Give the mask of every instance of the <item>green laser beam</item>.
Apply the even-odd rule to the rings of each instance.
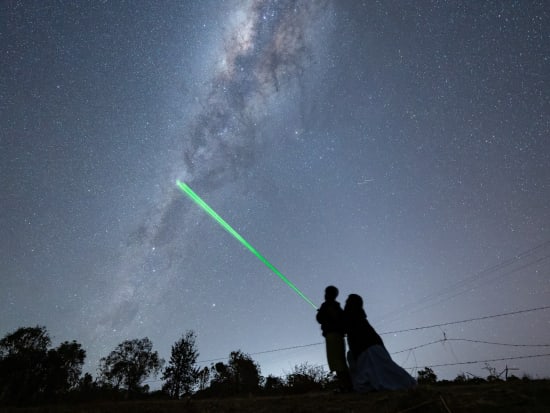
[[[317,306],[307,297],[287,278],[249,243],[222,218],[203,200],[185,183],[177,180],[177,184],[181,190],[223,227],[228,232],[245,246],[249,250],[273,272],[303,299],[317,310]]]

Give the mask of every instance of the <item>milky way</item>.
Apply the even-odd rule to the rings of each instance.
[[[282,2],[256,1],[235,13],[233,25],[229,32],[222,57],[212,79],[209,93],[201,103],[202,111],[197,116],[185,137],[190,144],[184,153],[186,172],[190,177],[189,182],[202,184],[207,188],[218,186],[239,176],[253,160],[257,136],[255,127],[262,119],[262,115],[267,109],[265,105],[271,96],[294,81],[298,81],[297,76],[307,68],[308,41],[312,42],[310,28],[315,25],[317,15],[323,8],[322,2],[300,2],[290,1]]]
[[[322,13],[327,13],[325,2],[293,1],[254,1],[243,3],[227,17],[228,27],[221,47],[222,55],[218,58],[204,95],[196,99],[197,111],[182,134],[183,150],[182,164],[172,173],[204,191],[211,191],[239,178],[253,163],[262,139],[256,131],[270,109],[270,102],[286,89],[300,87],[300,79],[309,66],[315,33],[319,33],[318,23]],[[174,271],[175,263],[185,259],[185,241],[176,234],[185,232],[187,207],[182,202],[181,195],[171,188],[165,199],[131,235],[114,281],[116,288],[99,318],[96,331],[100,337],[107,332],[115,332],[143,317],[150,307],[157,304],[176,277],[182,274]],[[156,261],[156,270],[164,273],[163,277],[148,282],[143,280],[142,271],[148,273]]]

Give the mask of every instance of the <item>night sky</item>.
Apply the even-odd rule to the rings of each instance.
[[[550,4],[546,1],[202,1],[4,1],[0,2],[0,337],[22,326],[46,325],[55,345],[75,338],[87,352],[86,370],[95,373],[99,361],[124,340],[148,336],[162,357],[168,360],[171,346],[189,328],[197,332],[201,366],[241,348],[260,364],[263,374],[283,375],[299,363],[326,364],[323,340],[312,308],[178,189],[176,179],[186,182],[318,306],[327,284],[338,286],[342,305],[350,292],[362,295],[370,322],[380,333],[550,306]],[[395,361],[413,373],[417,367],[550,353],[550,309],[382,336]],[[508,365],[517,376],[550,377],[550,356],[488,363],[500,372]],[[440,378],[452,379],[462,371],[486,377],[485,363],[433,367]],[[508,346],[455,340],[463,339],[529,346]],[[446,338],[444,342],[399,352]],[[290,347],[295,349],[255,354]]]

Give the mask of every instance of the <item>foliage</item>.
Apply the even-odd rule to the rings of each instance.
[[[486,380],[480,377],[478,377],[470,373],[462,373],[458,375],[455,378],[452,383],[457,384],[479,384],[484,383],[487,381]]]
[[[229,369],[227,365],[221,362],[211,365],[211,371],[212,377],[208,393],[212,393],[220,395],[220,396],[233,394],[235,392],[232,381],[232,376]]]
[[[78,390],[86,399],[86,396],[92,395],[97,389],[97,384],[90,373],[85,373],[80,379],[78,385]]]
[[[417,380],[418,384],[435,384],[437,381],[437,376],[434,371],[430,368],[425,366],[424,370],[419,370],[418,373]]]
[[[170,397],[181,397],[197,390],[196,396],[213,397],[260,393],[271,394],[295,394],[330,389],[331,375],[321,366],[316,366],[305,363],[296,366],[282,378],[270,375],[264,381],[257,363],[248,355],[239,350],[231,352],[227,363],[218,363],[209,367],[197,368],[196,363],[198,357],[195,332],[187,331],[172,347],[172,355],[162,378],[165,382],[162,390],[150,393],[148,386],[142,384],[148,376],[159,372],[164,362],[152,348],[152,342],[147,338],[124,341],[111,353],[100,361],[100,375],[96,381],[89,372],[81,376],[86,353],[76,341],[65,341],[55,348],[51,348],[51,340],[45,326],[20,328],[0,339],[0,404],[37,403],[56,401],[77,401],[108,400],[115,401],[127,399],[130,391],[133,397],[158,400]],[[464,372],[451,381],[438,381],[433,369],[427,367],[418,372],[418,383],[423,384],[436,384],[439,389],[452,384],[475,384],[497,386],[505,383],[500,378],[507,370],[500,373],[487,363],[485,367],[489,374],[487,380]],[[512,375],[507,378],[511,385],[520,386],[532,381],[527,375],[520,379]],[[421,391],[431,391],[428,386]]]
[[[465,373],[461,373],[457,375],[453,381],[454,383],[458,384],[462,384],[467,382],[468,380],[467,375],[466,377]]]
[[[229,364],[229,368],[234,380],[237,393],[255,392],[259,389],[262,379],[260,368],[258,364],[252,360],[250,356],[238,350],[230,353]]]
[[[142,339],[127,340],[119,344],[108,356],[101,359],[99,369],[100,377],[100,381],[106,384],[111,385],[116,389],[123,388],[131,392],[139,393],[145,391],[148,386],[141,386],[142,382],[151,375],[156,376],[161,369],[164,362],[159,356],[157,352],[152,350],[153,343],[146,337]]]
[[[0,342],[0,358],[4,359],[11,356],[45,352],[51,344],[51,340],[44,326],[38,326],[34,327],[22,327],[12,333],[5,336]]]
[[[281,393],[285,388],[285,382],[279,377],[271,375],[269,375],[265,378],[264,389],[265,391],[269,393]]]
[[[59,345],[56,349],[52,349],[48,351],[48,380],[47,385],[48,393],[58,394],[64,394],[78,387],[86,352],[82,349],[80,344],[73,340],[72,342],[65,341]]]
[[[239,350],[230,353],[228,364],[218,363],[212,366],[212,378],[210,386],[211,393],[222,395],[231,395],[247,393],[255,393],[259,391],[262,380],[260,369],[258,364],[252,360],[250,356]]]
[[[198,373],[198,389],[199,391],[203,391],[206,389],[210,382],[211,371],[210,370],[207,366],[204,366]]]
[[[520,382],[521,380],[520,378],[512,374],[513,375],[508,376],[507,380],[505,381],[510,382]]]
[[[292,372],[286,374],[285,380],[287,388],[293,393],[302,393],[310,391],[316,391],[324,389],[330,381],[330,374],[321,366],[317,366],[311,365],[306,362],[295,366]]]
[[[199,370],[196,366],[196,362],[199,355],[196,345],[196,334],[192,331],[187,331],[172,347],[169,363],[164,372],[162,379],[166,380],[163,386],[163,390],[167,392],[171,397],[178,398],[182,396],[190,394],[196,386],[199,380]]]
[[[79,382],[86,353],[76,341],[61,343],[57,348],[47,349],[51,344],[51,340],[45,327],[41,326],[34,327],[22,327],[0,340],[0,402],[28,402],[57,399],[76,388]]]

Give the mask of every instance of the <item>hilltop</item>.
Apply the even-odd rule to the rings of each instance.
[[[177,401],[163,400],[105,402],[82,403],[20,408],[10,407],[0,408],[0,413],[66,413],[70,412],[83,413],[143,413],[148,412],[171,413],[208,413],[212,412],[257,413],[294,413],[357,412],[442,412],[450,413],[465,412],[471,413],[482,412],[497,412],[502,413],[523,412],[546,413],[550,404],[550,380],[519,381],[499,382],[461,385],[440,383],[428,386],[419,386],[416,390],[400,392],[384,392],[365,394],[336,394],[328,392],[315,392],[299,395],[259,396],[198,399],[192,398]]]

